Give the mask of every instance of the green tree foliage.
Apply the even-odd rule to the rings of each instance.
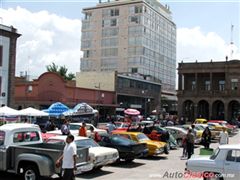
[[[57,73],[61,76],[66,80],[71,80],[75,79],[75,75],[73,73],[69,73],[67,74],[68,69],[64,66],[66,65],[62,66],[60,66],[56,65],[53,61],[51,65],[47,65],[46,68],[48,72],[53,72]]]

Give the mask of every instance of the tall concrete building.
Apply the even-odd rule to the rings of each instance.
[[[104,2],[100,0],[96,6],[83,9],[84,17],[82,21],[82,30],[81,49],[83,52],[83,57],[81,60],[81,71],[117,71],[121,73],[131,73],[144,75],[148,80],[148,76],[162,81],[162,94],[166,93],[171,95],[175,90],[176,64],[176,26],[172,20],[171,13],[168,6],[164,6],[157,0],[108,0]]]
[[[7,26],[0,24],[0,106],[8,105],[9,106],[13,107],[14,105],[14,91],[15,87],[14,78],[15,78],[16,50],[17,38],[21,36],[21,35],[17,33],[17,29],[11,26]]]

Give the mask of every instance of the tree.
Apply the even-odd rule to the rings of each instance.
[[[66,80],[71,80],[75,79],[75,75],[73,73],[69,73],[67,74],[68,69],[64,66],[66,65],[58,67],[53,61],[51,65],[47,65],[46,68],[48,72],[54,72],[58,74],[64,78]]]

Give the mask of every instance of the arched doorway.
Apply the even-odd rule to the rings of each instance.
[[[199,117],[209,119],[209,103],[207,101],[203,100],[202,100],[198,102],[197,113],[198,111],[197,117]]]
[[[224,120],[225,118],[224,107],[224,103],[222,101],[218,100],[214,102],[213,101],[212,110],[212,115],[211,119],[220,120]]]
[[[193,122],[194,120],[194,103],[190,100],[188,100],[184,102],[183,105],[183,117],[187,120],[185,121],[189,121]]]
[[[232,100],[234,101],[229,102],[228,109],[228,119],[227,119],[228,121],[233,120],[239,117],[240,113],[240,103],[238,101]]]

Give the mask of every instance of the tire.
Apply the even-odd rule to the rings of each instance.
[[[24,180],[36,180],[40,179],[40,175],[37,167],[33,165],[32,166],[28,166],[24,168],[24,172],[23,174]]]
[[[94,169],[96,170],[100,170],[103,166],[98,166]]]
[[[177,145],[180,147],[182,147],[182,139],[177,139]]]

